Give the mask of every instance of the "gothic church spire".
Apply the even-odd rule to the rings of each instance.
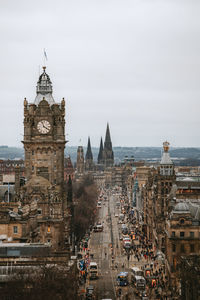
[[[101,136],[100,145],[98,157],[98,164],[102,164],[103,162],[103,141]]]
[[[92,170],[93,170],[94,165],[93,160],[93,156],[91,148],[90,137],[88,137],[88,142],[86,154],[85,159],[85,169],[89,171]]]
[[[87,160],[88,159],[92,159],[93,161],[93,156],[91,148],[90,137],[88,137],[88,143],[87,148],[86,155],[85,159]]]
[[[105,167],[113,166],[114,162],[114,154],[112,148],[112,144],[110,134],[109,124],[107,122],[107,126],[105,139],[104,144],[103,155],[104,163]]]

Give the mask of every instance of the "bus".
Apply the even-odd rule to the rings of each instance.
[[[144,277],[142,276],[136,276],[138,275],[134,276],[132,279],[132,282],[138,291],[139,290],[144,290],[146,286],[146,281]]]
[[[96,262],[90,262],[89,267],[89,278],[92,279],[97,279],[98,277],[98,266]]]
[[[140,268],[136,267],[132,267],[131,270],[131,279],[136,276],[144,276],[144,273]]]
[[[128,284],[128,272],[120,272],[117,276],[117,285],[120,286],[127,286]]]

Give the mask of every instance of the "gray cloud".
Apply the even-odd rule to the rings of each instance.
[[[67,101],[66,122],[66,131],[68,135],[69,145],[77,145],[80,138],[85,145],[89,134],[93,145],[99,145],[100,136],[105,134],[106,122],[109,121],[114,145],[140,146],[160,146],[164,139],[168,139],[173,146],[200,146],[199,122],[200,96],[200,38],[200,5],[199,1],[189,0],[146,0],[94,1],[90,0],[46,1],[10,1],[0,0],[0,34],[1,38],[0,59],[0,97],[1,101],[0,122],[0,144],[19,145],[23,137],[23,98],[27,97],[30,102],[34,100],[36,83],[38,79],[39,69],[43,64],[43,48],[45,48],[48,56],[47,69],[53,83],[54,97],[59,102],[64,95]]]

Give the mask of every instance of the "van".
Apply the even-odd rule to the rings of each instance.
[[[89,278],[92,279],[97,279],[98,277],[98,266],[96,262],[90,262],[89,267]]]
[[[116,281],[117,279],[117,285],[120,286],[127,286],[129,282],[128,281],[128,272],[120,272],[117,276]]]

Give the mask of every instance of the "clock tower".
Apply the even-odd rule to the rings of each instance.
[[[64,178],[64,150],[66,141],[65,140],[65,100],[63,99],[59,104],[54,101],[52,94],[52,85],[49,76],[46,72],[45,67],[43,67],[43,72],[40,76],[37,85],[37,93],[34,104],[29,104],[25,98],[24,103],[24,135],[25,163],[25,176],[28,181],[35,176],[40,176],[47,179],[52,185],[62,187]]]
[[[60,103],[55,103],[52,93],[52,84],[49,76],[46,72],[46,67],[43,67],[43,72],[39,77],[36,90],[36,97],[34,103],[30,103],[24,98],[24,139],[23,141],[25,153],[25,173],[26,183],[21,192],[21,196],[23,205],[31,205],[33,202],[37,204],[37,219],[38,233],[32,242],[49,242],[56,248],[61,245],[64,239],[64,220],[66,205],[64,186],[64,152],[66,140],[65,139],[65,102],[64,97]]]

